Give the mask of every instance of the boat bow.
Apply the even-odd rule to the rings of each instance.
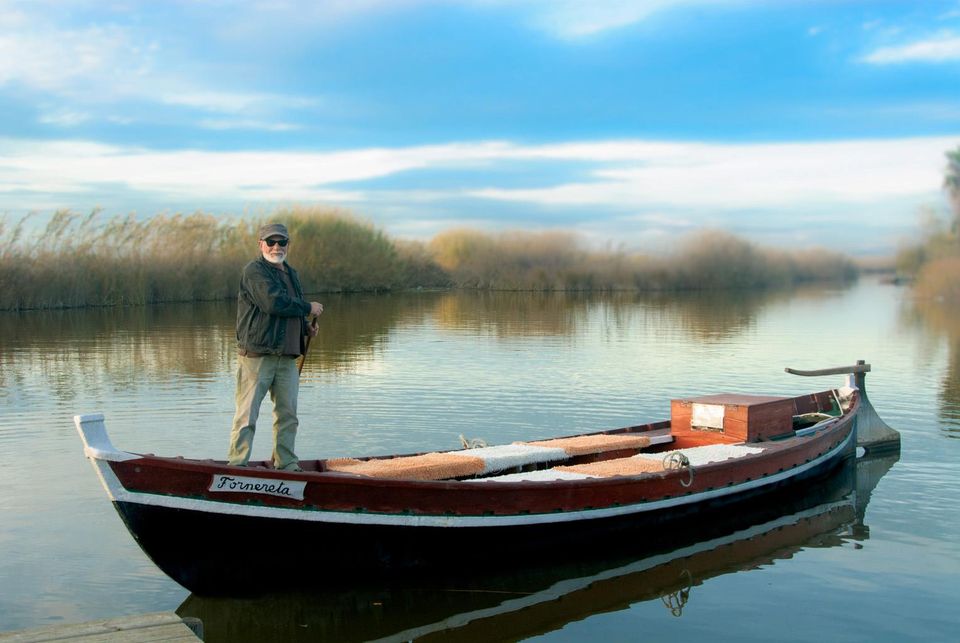
[[[84,454],[92,460],[114,461],[118,462],[135,459],[139,456],[116,449],[109,438],[105,425],[105,418],[103,414],[96,414],[78,415],[74,417],[75,426],[84,444]]]

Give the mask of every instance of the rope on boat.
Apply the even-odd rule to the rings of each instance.
[[[464,434],[460,434],[459,436],[461,444],[464,449],[470,449],[487,447],[488,445],[486,441],[479,438],[469,439],[464,436]]]
[[[691,486],[694,478],[694,473],[689,458],[683,453],[675,451],[668,454],[663,458],[663,465],[665,470],[678,470],[686,468],[690,477],[685,483],[682,479],[680,482],[683,487],[687,487]]]

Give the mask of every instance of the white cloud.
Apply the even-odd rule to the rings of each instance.
[[[937,192],[942,172],[944,152],[956,146],[957,138],[921,138],[903,140],[743,145],[620,143],[576,144],[527,150],[522,154],[554,152],[554,158],[575,158],[613,165],[596,168],[591,180],[540,188],[489,188],[472,191],[475,197],[555,206],[601,205],[623,207],[638,203],[717,209],[788,207],[799,202],[836,203],[874,202],[893,197],[920,197]]]
[[[735,4],[734,0],[594,0],[590,2],[583,2],[579,0],[536,0],[524,4],[531,12],[531,21],[538,28],[558,38],[566,40],[576,40],[629,26],[640,22],[657,13],[677,8],[722,3]],[[493,0],[492,4],[502,4],[509,7],[516,7],[517,3],[506,0]]]
[[[939,192],[945,151],[957,146],[958,137],[814,143],[731,145],[635,141],[587,142],[526,146],[499,141],[457,143],[401,148],[372,148],[327,152],[159,151],[86,143],[0,140],[0,190],[89,192],[120,184],[132,191],[178,198],[229,199],[235,202],[304,200],[365,201],[374,191],[355,186],[344,191],[339,184],[368,181],[415,170],[429,171],[458,169],[472,188],[403,190],[402,186],[376,194],[400,201],[415,202],[443,198],[468,198],[532,204],[547,208],[598,206],[622,212],[660,212],[664,208],[697,211],[792,208],[802,204],[850,206],[899,199],[925,200]],[[487,169],[500,162],[529,163],[531,174],[541,170],[540,182],[561,163],[594,164],[584,180],[534,188],[501,187],[489,182]],[[0,210],[18,206],[14,203],[0,203]],[[691,216],[669,214],[674,222]]]
[[[254,126],[255,122],[265,123],[279,110],[312,108],[321,104],[317,99],[255,91],[234,91],[223,86],[223,77],[236,79],[237,74],[202,59],[198,65],[190,53],[178,50],[162,32],[155,32],[135,21],[129,24],[111,20],[110,9],[123,14],[123,7],[110,6],[97,23],[70,24],[67,16],[57,12],[57,7],[19,3],[16,10],[4,10],[0,3],[0,89],[15,87],[40,97],[39,103],[60,103],[60,110],[41,110],[40,122],[66,127],[90,120],[106,105],[114,106],[114,118],[131,118],[124,111],[141,110],[144,103],[185,108],[184,118],[190,118],[189,110],[240,117],[234,122],[247,129],[265,129],[262,125]],[[201,126],[224,127],[227,120],[213,120]],[[67,113],[86,114],[86,119],[63,117]]]
[[[960,17],[960,7],[959,7],[946,11],[938,16],[938,20],[951,20]]]
[[[131,77],[137,76],[150,66],[150,55],[142,46],[135,44],[126,31],[119,27],[89,27],[78,29],[60,29],[49,26],[36,27],[31,24],[21,30],[6,30],[0,34],[0,85],[16,83],[29,88],[63,94],[96,91],[102,90],[103,86],[117,82],[127,85]]]
[[[284,132],[302,129],[302,126],[290,123],[266,121],[262,121],[251,119],[203,119],[196,124],[201,128],[213,130],[257,130],[277,132]]]
[[[165,104],[186,106],[213,112],[232,114],[254,113],[268,111],[272,104],[281,104],[286,108],[299,108],[317,106],[321,101],[292,96],[254,92],[243,92],[213,91],[209,90],[199,91],[191,87],[184,87],[181,92],[172,87],[168,87],[158,99]]]
[[[533,27],[560,39],[575,40],[636,24],[656,13],[678,7],[720,3],[733,4],[736,0],[594,0],[587,2],[580,0],[329,0],[324,2],[263,2],[238,4],[214,26],[222,38],[238,42],[248,42],[252,39],[274,39],[305,30],[340,28],[346,23],[363,19],[372,14],[383,15],[411,10],[421,6],[460,4],[471,8],[502,10],[509,13],[511,21],[517,15],[525,16],[526,22]]]
[[[941,185],[946,151],[957,146],[960,136],[889,140],[739,145],[633,140],[564,143],[526,146],[503,141],[455,142],[442,145],[354,149],[326,152],[162,151],[85,142],[0,139],[0,213],[57,208],[154,211],[202,209],[233,212],[294,203],[324,203],[349,207],[386,225],[390,233],[427,237],[454,225],[471,225],[485,230],[561,228],[578,232],[595,244],[611,243],[662,250],[662,240],[701,226],[724,227],[766,243],[793,243],[803,231],[840,251],[895,246],[897,234],[912,228],[917,208],[942,198]],[[584,178],[543,187],[517,188],[514,174],[509,187],[495,184],[499,163],[523,169],[522,176],[535,176],[538,187],[557,170],[565,177],[573,166]],[[431,171],[447,176],[456,170],[457,183],[429,181]],[[405,189],[403,174],[418,171],[415,188]],[[388,190],[376,182],[390,176]]]
[[[573,0],[555,0],[542,6],[534,21],[539,27],[561,38],[574,39],[590,36],[603,32],[624,27],[640,21],[666,6],[673,4],[667,0],[652,0],[640,2],[619,2],[615,0],[598,0],[588,3],[577,2]]]
[[[412,169],[472,162],[495,157],[502,144],[455,144],[402,149],[362,149],[326,153],[274,152],[156,151],[83,142],[53,142],[0,139],[0,192],[18,192],[18,199],[5,203],[0,199],[0,211],[32,207],[33,200],[24,195],[31,194],[48,203],[51,192],[59,192],[67,196],[78,193],[99,194],[96,204],[77,203],[70,206],[78,208],[98,204],[108,205],[118,190],[141,201],[154,202],[160,199],[205,202],[216,200],[237,205],[246,203],[304,201],[353,202],[365,199],[362,191],[337,189],[337,183],[373,179]]]
[[[372,14],[397,12],[423,5],[449,4],[449,0],[324,0],[320,1],[272,0],[251,2],[242,0],[229,3],[230,7],[221,12],[210,26],[220,40],[241,43],[251,46],[296,38],[321,31],[341,28],[346,24],[364,19]],[[470,4],[476,0],[464,0]]]
[[[863,62],[882,65],[915,62],[940,63],[954,61],[960,61],[960,37],[952,33],[942,33],[928,39],[900,45],[879,48],[861,58]]]
[[[67,128],[89,121],[91,117],[89,113],[82,111],[66,108],[52,107],[54,108],[43,107],[39,118],[39,122]]]

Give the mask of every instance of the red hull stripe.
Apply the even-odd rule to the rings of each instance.
[[[640,502],[624,505],[546,513],[536,513],[509,515],[470,515],[406,514],[382,512],[344,511],[242,504],[133,491],[125,489],[107,461],[93,460],[111,500],[192,511],[263,518],[361,525],[381,525],[411,527],[500,527],[575,522],[671,509],[758,489],[794,478],[842,456],[846,450],[851,448],[855,432],[849,429],[846,437],[830,450],[806,463],[784,471],[728,486],[665,499]]]

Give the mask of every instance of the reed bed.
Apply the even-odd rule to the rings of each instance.
[[[914,292],[919,298],[945,302],[953,305],[960,304],[960,252],[956,255],[939,258],[925,263],[918,274],[914,286]]]
[[[446,271],[457,286],[509,290],[617,290],[662,291],[742,289],[786,287],[814,281],[844,281],[856,278],[857,268],[851,260],[839,254],[817,249],[792,252],[766,250],[728,233],[717,231],[701,232],[685,240],[675,255],[655,257],[621,251],[585,251],[574,234],[512,232],[490,235],[470,230],[454,230],[437,235],[429,245],[438,264]]]
[[[921,212],[921,239],[919,243],[903,246],[898,253],[896,259],[897,279],[913,283],[913,294],[919,298],[939,301],[954,305],[960,305],[960,208],[954,212],[952,222],[930,210]]]
[[[420,288],[456,287],[495,290],[560,291],[659,291],[775,288],[820,280],[847,280],[857,275],[853,262],[840,255],[823,251],[783,252],[762,249],[740,238],[721,232],[702,233],[687,240],[673,257],[654,257],[620,251],[589,251],[574,234],[555,232],[536,233],[520,231],[492,234],[462,229],[443,232],[427,243],[393,239],[371,224],[341,210],[300,207],[276,211],[264,219],[227,219],[203,213],[103,218],[97,210],[84,216],[67,210],[57,211],[43,227],[27,217],[15,222],[0,217],[0,310],[50,309],[229,299],[235,297],[240,268],[257,255],[257,229],[266,219],[285,222],[292,234],[291,259],[309,292],[381,291]]]

